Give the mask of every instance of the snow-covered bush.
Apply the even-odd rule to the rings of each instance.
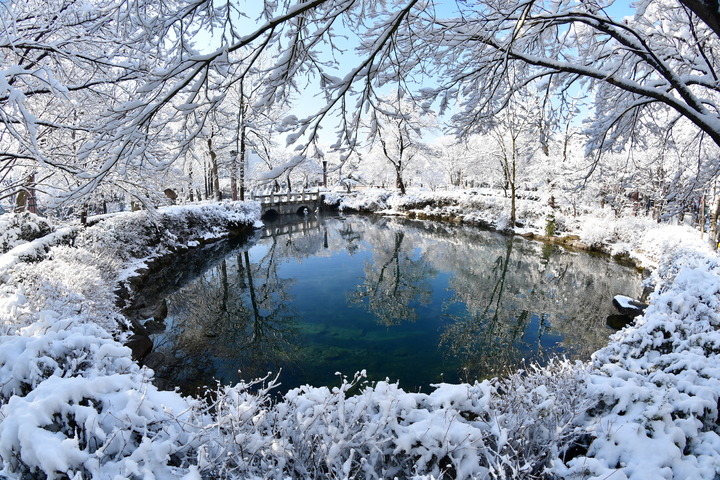
[[[579,431],[576,423],[591,402],[576,393],[584,386],[587,373],[584,366],[562,361],[543,369],[535,368],[516,373],[501,381],[454,385],[442,384],[428,394],[408,393],[388,381],[364,386],[361,374],[335,388],[305,386],[292,390],[274,403],[271,398],[272,383],[252,394],[250,384],[219,388],[206,410],[215,412],[216,420],[205,430],[198,465],[206,475],[214,477],[252,478],[264,476],[299,478],[507,478],[544,478],[549,460],[574,441]]]
[[[47,219],[28,212],[21,213],[9,213],[0,215],[0,254],[5,253],[17,246],[44,236],[53,231],[53,226]]]
[[[0,476],[12,478],[177,478],[194,471],[189,462],[196,458],[198,432],[207,422],[191,417],[201,410],[192,407],[195,402],[176,393],[159,391],[151,382],[152,372],[132,361],[130,349],[122,346],[118,324],[124,320],[116,305],[113,292],[122,270],[135,255],[157,255],[169,253],[183,234],[189,240],[217,238],[227,235],[229,230],[250,225],[260,216],[257,204],[223,204],[206,206],[164,209],[157,213],[152,224],[144,211],[106,219],[108,230],[101,224],[87,229],[78,235],[74,247],[55,245],[57,239],[77,232],[72,229],[61,229],[50,235],[16,247],[0,257],[3,273],[0,283]],[[161,227],[178,232],[159,237],[157,233]],[[24,262],[25,258],[42,261]]]
[[[564,478],[646,478],[650,479],[697,478],[716,478],[720,471],[720,426],[718,412],[720,394],[720,262],[717,256],[696,248],[679,247],[670,249],[653,276],[658,286],[644,315],[636,320],[637,325],[623,330],[612,337],[609,345],[594,355],[588,395],[598,399],[599,403],[589,415],[585,427],[590,435],[586,452],[564,464],[558,463],[556,472]]]
[[[584,217],[579,230],[580,239],[586,244],[597,247],[605,245],[612,245],[615,253],[628,253],[632,251],[638,240],[646,237],[648,231],[657,228],[657,223],[652,219],[645,217],[626,217],[614,218],[614,214],[609,210],[600,210],[594,214]]]
[[[344,211],[359,212],[368,213],[377,212],[388,208],[387,200],[391,193],[385,190],[369,189],[359,194],[357,193],[342,196],[338,206],[339,210]]]
[[[192,402],[172,392],[162,392],[150,383],[149,373],[131,360],[129,349],[120,345],[100,326],[71,317],[61,318],[53,312],[44,311],[37,322],[15,335],[0,337],[0,457],[0,475],[4,478],[137,478],[176,478],[189,469],[182,460],[193,447],[192,419],[189,415]]]
[[[63,317],[78,315],[113,331],[124,320],[115,307],[116,298],[113,292],[113,286],[117,281],[117,273],[122,266],[121,262],[109,256],[87,250],[63,246],[58,246],[51,248],[44,262],[22,263],[11,271],[9,282],[19,284],[22,296],[27,299],[22,309],[26,312],[24,318],[33,319],[35,314],[44,310],[51,310]],[[20,328],[24,327],[24,322],[14,321],[13,328]]]
[[[129,212],[111,217],[81,233],[76,241],[77,245],[97,251],[125,261],[134,259],[151,257],[160,253],[167,253],[188,245],[189,240],[217,239],[227,236],[229,231],[245,228],[260,216],[260,206],[256,202],[226,202],[202,205],[191,208],[178,206],[164,208],[154,211]],[[198,232],[202,232],[202,236],[197,238]]]
[[[687,226],[676,226],[660,224],[648,217],[627,217],[615,218],[611,211],[601,210],[592,214],[583,216],[578,226],[578,234],[581,241],[587,245],[597,248],[605,248],[611,254],[626,254],[650,266],[655,266],[659,260],[669,253],[675,254],[678,258],[690,256],[694,252],[707,252],[707,245],[699,236],[697,231]],[[675,264],[671,259],[663,263],[669,265]]]

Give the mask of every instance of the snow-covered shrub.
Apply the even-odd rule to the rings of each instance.
[[[672,226],[658,223],[650,217],[625,217],[617,218],[608,210],[600,210],[591,215],[584,216],[578,226],[578,233],[581,241],[590,246],[597,248],[603,247],[613,254],[627,254],[643,263],[655,266],[659,260],[669,252],[682,252],[681,256],[687,256],[693,251],[702,252],[708,249],[695,230],[686,226]],[[669,259],[663,264],[674,265],[673,261]]]
[[[452,206],[458,203],[456,194],[450,194],[442,192],[430,192],[423,190],[418,190],[410,189],[406,195],[401,195],[397,193],[393,193],[387,200],[388,207],[394,210],[401,211],[422,210],[428,207],[438,209],[448,206]]]
[[[263,476],[299,478],[526,478],[543,478],[551,459],[574,441],[578,431],[576,423],[591,402],[576,393],[584,388],[587,373],[582,365],[558,361],[545,368],[531,368],[500,381],[457,385],[441,384],[429,394],[405,392],[395,384],[380,382],[371,386],[362,384],[362,374],[334,388],[305,386],[292,390],[274,403],[271,399],[272,382],[253,394],[251,384],[219,388],[205,411],[213,411],[216,418],[205,430],[197,464],[206,476],[225,478],[251,478]]]
[[[228,202],[188,207],[176,206],[162,208],[152,212],[146,211],[128,212],[108,218],[82,232],[76,240],[76,245],[125,261],[133,259],[151,258],[160,254],[166,254],[188,245],[189,241],[218,239],[227,236],[230,231],[245,228],[259,218],[260,206],[254,202]]]
[[[598,247],[602,245],[607,244],[613,240],[614,232],[612,228],[613,222],[609,221],[608,217],[590,217],[585,219],[580,226],[579,233],[580,239],[587,245],[594,247]]]
[[[0,215],[0,254],[8,252],[11,249],[19,245],[36,239],[45,236],[53,230],[53,225],[45,218],[41,217],[29,212],[21,213],[9,213]]]
[[[0,338],[0,376],[3,380],[0,384],[0,475],[4,478],[74,478],[177,478],[179,472],[187,472],[189,467],[182,460],[192,448],[193,419],[189,415],[192,403],[173,392],[162,392],[152,385],[146,371],[131,360],[129,349],[120,345],[102,328],[92,323],[78,322],[72,318],[63,319],[46,310],[35,324],[16,335]]]
[[[355,193],[341,196],[341,200],[338,208],[342,211],[349,211],[369,213],[376,212],[387,209],[387,200],[391,193],[385,190],[369,189],[359,193]]]
[[[556,232],[558,231],[558,227],[555,215],[552,212],[546,217],[545,235],[550,237],[555,236]]]
[[[645,314],[636,320],[637,326],[625,329],[615,335],[608,346],[594,355],[589,393],[600,400],[597,408],[591,411],[585,426],[592,439],[586,453],[564,464],[558,463],[556,471],[565,478],[651,478],[655,479],[690,478],[715,479],[720,472],[720,426],[718,412],[720,394],[720,264],[718,257],[695,248],[678,247],[670,251],[655,274],[658,287]]]
[[[324,206],[332,208],[339,208],[341,202],[341,198],[336,192],[328,191],[322,191],[321,195],[323,199]]]
[[[10,282],[20,285],[22,295],[27,299],[23,307],[26,313],[25,318],[32,319],[38,312],[49,309],[64,317],[78,315],[102,326],[112,332],[124,320],[115,307],[116,299],[112,288],[117,282],[117,274],[122,264],[110,256],[87,250],[64,246],[57,246],[52,248],[43,262],[18,264],[11,272]],[[23,322],[14,321],[13,328],[22,328]]]
[[[549,464],[556,458],[563,456],[580,442],[585,434],[579,421],[587,410],[595,405],[596,399],[583,394],[587,390],[588,374],[587,365],[564,361],[552,360],[547,367],[529,366],[527,371],[519,371],[497,381],[497,394],[490,405],[492,411],[497,412],[496,421],[500,429],[499,442],[494,449],[494,454],[489,457],[494,463],[495,478],[545,478]]]
[[[0,257],[3,273],[0,283],[0,478],[159,478],[174,479],[197,471],[189,462],[196,458],[198,431],[206,422],[192,416],[201,409],[192,408],[195,401],[173,392],[160,392],[151,382],[152,372],[132,361],[130,349],[121,345],[117,324],[124,319],[119,312],[112,291],[116,286],[121,268],[138,259],[132,255],[168,253],[184,234],[188,239],[220,238],[231,229],[251,225],[260,214],[257,204],[224,204],[211,206],[178,208],[162,210],[150,225],[146,213],[122,215],[106,220],[109,231],[100,226],[89,228],[79,235],[74,247],[54,245],[57,239],[76,232],[72,229],[61,229],[42,238],[17,246]],[[177,233],[157,234],[173,228]],[[43,261],[27,263],[26,258]]]

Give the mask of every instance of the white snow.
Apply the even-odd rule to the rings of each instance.
[[[646,312],[584,364],[556,360],[544,368],[533,367],[508,377],[461,385],[440,384],[430,393],[408,393],[390,382],[366,383],[361,373],[333,388],[302,386],[272,401],[273,379],[218,387],[212,405],[169,391],[159,391],[151,382],[153,372],[133,362],[119,326],[123,320],[112,293],[118,282],[155,257],[226,235],[228,227],[258,224],[259,206],[252,202],[176,207],[111,216],[86,229],[60,227],[39,240],[11,246],[0,258],[0,477],[10,478],[251,478],[402,477],[425,478],[529,478],[544,473],[567,479],[651,479],[674,478],[713,479],[720,475],[720,428],[717,423],[720,394],[720,260],[690,228],[660,225],[641,219],[613,219],[595,211],[576,218],[557,213],[564,233],[572,233],[655,267],[650,280],[655,289]],[[432,214],[503,227],[506,199],[457,192],[438,194],[415,192],[402,198],[378,190],[361,195],[329,198],[348,208]],[[543,232],[547,211],[528,200],[518,206],[523,231]],[[56,245],[69,236],[75,237],[75,246]],[[358,384],[359,394],[348,394]]]
[[[633,299],[629,297],[622,295],[617,295],[613,297],[616,302],[623,308],[631,309],[635,308],[633,304],[632,305]]]

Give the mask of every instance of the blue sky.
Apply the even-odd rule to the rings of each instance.
[[[293,114],[300,118],[304,118],[316,112],[320,105],[324,104],[324,98],[319,94],[321,93],[316,80],[311,78],[307,85],[298,85],[304,89],[301,94],[296,95],[294,107],[288,113]],[[606,9],[613,17],[620,18],[634,14],[634,10],[627,1],[616,1]],[[335,142],[335,129],[337,121],[336,117],[329,117],[324,120],[321,136],[322,142],[330,144]],[[457,3],[453,0],[438,1],[436,7],[440,15],[453,16]],[[257,11],[248,13],[248,18],[237,19],[241,29],[246,28],[249,32],[256,27],[255,19],[259,16]],[[350,69],[352,61],[358,58],[350,51],[346,58],[347,62],[346,66]],[[219,42],[208,39],[207,45],[217,44]],[[351,47],[354,42],[352,37],[346,46]],[[342,77],[347,72],[341,71],[336,74]]]

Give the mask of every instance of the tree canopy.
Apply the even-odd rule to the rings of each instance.
[[[618,151],[628,145],[643,147],[651,138],[666,146],[675,142],[675,131],[692,126],[695,145],[720,145],[718,59],[720,20],[716,2],[688,0],[641,0],[627,16],[618,15],[613,1],[527,0],[442,1],[422,0],[325,0],[248,2],[200,0],[63,0],[58,2],[9,0],[0,4],[0,50],[4,59],[0,74],[0,199],[37,187],[61,201],[79,200],[103,187],[139,195],[161,188],[164,176],[184,156],[219,111],[237,102],[231,94],[244,80],[252,81],[252,111],[288,106],[300,95],[319,91],[315,111],[301,119],[291,115],[275,126],[297,150],[291,166],[312,152],[322,126],[334,128],[336,149],[353,152],[363,141],[362,124],[376,112],[388,115],[382,99],[391,90],[399,92],[421,112],[437,112],[459,136],[489,131],[497,115],[522,91],[543,99],[538,105],[541,133],[550,135],[577,113],[577,98],[585,94],[590,100],[585,126],[589,152]],[[714,154],[693,147],[697,169],[692,188],[705,188],[717,179],[720,167]]]

